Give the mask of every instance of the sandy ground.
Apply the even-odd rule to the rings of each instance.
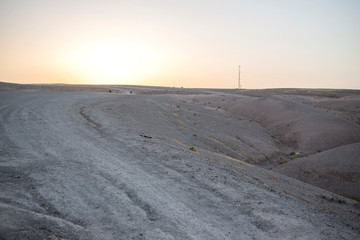
[[[272,137],[280,142],[278,148],[283,154],[269,156],[264,162],[251,161],[251,163],[265,167],[284,174],[354,199],[360,199],[360,149],[359,145],[360,139],[360,91],[348,90],[291,90],[279,90],[250,90],[223,94],[219,93],[213,93],[205,95],[195,95],[179,96],[178,98],[192,104],[216,108],[232,114],[250,119],[265,128]]]
[[[355,239],[360,237],[360,206],[358,202],[278,173],[274,170],[318,156],[326,162],[326,153],[340,148],[351,155],[358,154],[359,137],[356,111],[349,113],[338,106],[334,109],[326,109],[318,105],[313,106],[312,96],[288,94],[257,96],[235,92],[216,92],[212,90],[194,90],[136,87],[96,86],[97,90],[90,90],[77,86],[77,90],[55,86],[28,87],[2,84],[0,91],[0,238],[9,239],[246,239]],[[251,104],[259,110],[277,106],[288,102],[300,104],[302,113],[299,121],[310,121],[312,116],[318,120],[318,111],[322,112],[333,126],[352,129],[343,136],[341,131],[337,131],[339,140],[330,136],[328,141],[314,140],[310,146],[302,135],[289,142],[280,126],[287,125],[275,116],[258,115],[245,108]],[[290,129],[304,129],[293,118]],[[295,158],[291,161],[278,165],[286,158]],[[289,107],[289,115],[293,116],[293,108]],[[310,118],[301,116],[309,112]],[[348,161],[344,165],[354,164]]]

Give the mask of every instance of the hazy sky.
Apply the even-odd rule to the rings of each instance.
[[[360,89],[360,1],[356,0],[286,0],[282,1],[270,0],[180,0],[134,0],[128,1],[112,0],[0,0],[0,81],[26,83],[77,83],[161,85],[166,86],[234,88],[237,84],[238,72],[238,65],[241,65],[242,88],[252,88],[303,87],[308,88],[351,88]]]

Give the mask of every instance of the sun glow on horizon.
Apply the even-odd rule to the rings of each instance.
[[[135,84],[143,79],[155,74],[158,70],[164,57],[161,52],[153,47],[138,43],[124,42],[117,42],[101,41],[81,45],[81,46],[75,48],[65,55],[64,62],[66,68],[81,79],[86,79],[86,83],[99,84]]]
[[[236,88],[238,81],[238,65],[242,65],[241,84],[243,88],[343,88],[360,89],[360,44],[360,14],[360,1],[353,0],[345,1],[294,1],[278,0],[275,5],[272,1],[212,1],[196,1],[119,1],[113,0],[99,1],[77,0],[50,1],[34,0],[0,1],[0,82],[29,83],[109,84],[149,85],[154,86],[216,88]]]

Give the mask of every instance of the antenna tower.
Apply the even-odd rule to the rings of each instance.
[[[240,66],[239,64],[239,68],[238,79],[238,89],[242,88],[241,87],[240,81],[241,79],[240,73],[241,75]]]

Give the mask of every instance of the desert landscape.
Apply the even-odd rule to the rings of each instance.
[[[360,90],[305,89],[271,89],[257,90],[235,89],[193,89],[137,86],[48,84],[42,85],[0,83],[0,239],[359,239],[360,233]]]

